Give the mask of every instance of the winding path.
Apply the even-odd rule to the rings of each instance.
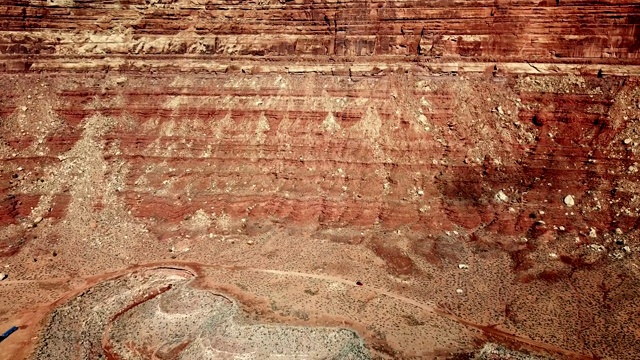
[[[167,261],[136,265],[104,274],[75,277],[25,280],[14,280],[0,282],[0,287],[20,284],[61,282],[84,279],[84,284],[70,291],[54,302],[39,307],[36,311],[30,312],[30,316],[23,318],[21,326],[30,325],[35,325],[56,307],[81,293],[99,282],[123,276],[130,273],[147,270],[167,270],[187,272],[189,276],[199,276],[198,268],[212,268],[231,271],[246,271],[270,274],[281,276],[288,276],[315,279],[340,283],[359,288],[363,288],[414,306],[423,310],[446,318],[468,327],[476,329],[491,337],[501,339],[507,342],[560,355],[568,359],[583,360],[592,360],[597,358],[558,347],[552,344],[537,341],[498,329],[497,327],[478,324],[460,317],[429,302],[421,302],[411,298],[379,288],[367,285],[358,285],[353,281],[334,276],[292,271],[223,265],[184,261]],[[37,327],[30,327],[34,332]]]

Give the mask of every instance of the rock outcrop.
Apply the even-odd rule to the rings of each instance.
[[[364,335],[374,355],[401,358],[472,354],[488,341],[557,357],[634,359],[640,351],[639,283],[640,189],[638,175],[640,143],[640,7],[634,1],[324,1],[124,1],[98,2],[53,0],[49,1],[10,1],[0,4],[0,214],[0,257],[10,278],[4,284],[20,306],[56,299],[66,291],[62,285],[40,285],[41,295],[26,295],[31,282],[54,278],[71,280],[136,264],[170,259],[258,268],[322,282],[298,289],[316,322],[339,313]],[[278,297],[280,273],[266,272],[270,277],[242,284],[257,296]],[[0,308],[0,325],[23,318],[23,329],[38,329],[7,301]],[[356,293],[334,278],[372,284],[378,292]],[[422,309],[413,314],[380,305],[383,297]],[[476,332],[441,324],[427,310]],[[299,299],[285,290],[283,304]],[[326,289],[326,302],[313,302]]]

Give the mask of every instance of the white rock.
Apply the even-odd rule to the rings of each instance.
[[[564,204],[570,207],[575,205],[575,201],[573,196],[571,195],[566,195],[563,200]]]
[[[456,288],[456,293],[460,295],[461,295],[465,292],[461,289],[459,287],[457,290]]]
[[[502,191],[504,190],[500,190],[495,196],[496,201],[505,202],[509,201],[509,197]]]
[[[249,245],[254,245],[254,241],[252,240],[248,240],[247,243]]]
[[[566,230],[565,229],[565,227],[563,226],[559,226],[559,230],[562,231]]]
[[[631,138],[627,138],[624,140],[624,144],[628,144],[627,145],[631,143],[632,141],[632,139]]]
[[[27,107],[26,106],[22,106],[21,109],[24,113],[27,109]]]
[[[34,226],[41,222],[44,219],[40,216],[38,216],[34,221],[33,226]]]
[[[424,195],[424,191],[422,189],[418,189],[417,192],[417,194],[421,196]]]
[[[458,265],[459,269],[469,269],[469,265],[465,264],[460,264]]]
[[[4,273],[0,273],[0,281],[5,280],[8,276],[8,275]]]
[[[620,228],[616,228],[615,231],[616,234],[621,235],[623,234],[623,232]]]
[[[605,247],[603,245],[595,244],[589,244],[588,247],[592,250],[596,251],[601,252],[605,250]]]
[[[624,253],[616,250],[612,253],[608,254],[613,258],[619,260],[623,259],[625,255]]]
[[[623,251],[627,253],[631,253],[631,250],[629,246],[624,246],[622,249]]]

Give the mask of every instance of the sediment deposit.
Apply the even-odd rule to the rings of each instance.
[[[48,359],[64,349],[78,358],[195,358],[220,351],[335,358],[346,347],[359,357],[410,359],[635,359],[640,352],[639,253],[640,49],[640,6],[631,1],[257,1],[90,1],[54,0],[50,1],[7,1],[0,5],[0,272],[8,276],[0,282],[0,331],[15,324],[21,329],[0,344],[0,359]],[[173,315],[150,311],[155,304],[169,301],[201,322],[194,329],[177,321],[175,338],[156,331],[134,336],[124,328],[161,329]],[[220,299],[243,321],[205,327]],[[88,341],[65,349],[66,333]],[[307,344],[278,342],[295,336],[317,339]],[[271,341],[261,347],[246,334]],[[118,288],[137,288],[124,296]],[[132,310],[138,295],[146,300]]]

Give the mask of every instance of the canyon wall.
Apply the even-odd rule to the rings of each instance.
[[[53,278],[71,279],[153,261],[182,260],[286,270],[299,275],[321,273],[364,282],[409,299],[437,304],[438,311],[475,330],[438,330],[418,312],[398,325],[391,309],[386,320],[355,311],[342,314],[358,324],[378,357],[405,358],[470,353],[489,340],[559,358],[634,358],[640,351],[638,240],[639,231],[640,71],[640,5],[632,1],[214,1],[123,1],[101,2],[54,0],[46,1],[5,1],[0,6],[0,256],[11,278],[30,280]],[[33,301],[20,286],[3,283],[25,308]],[[6,300],[0,320],[2,324],[20,316]],[[41,297],[54,301],[61,290],[51,285]],[[333,315],[340,306],[328,301],[320,311]]]

